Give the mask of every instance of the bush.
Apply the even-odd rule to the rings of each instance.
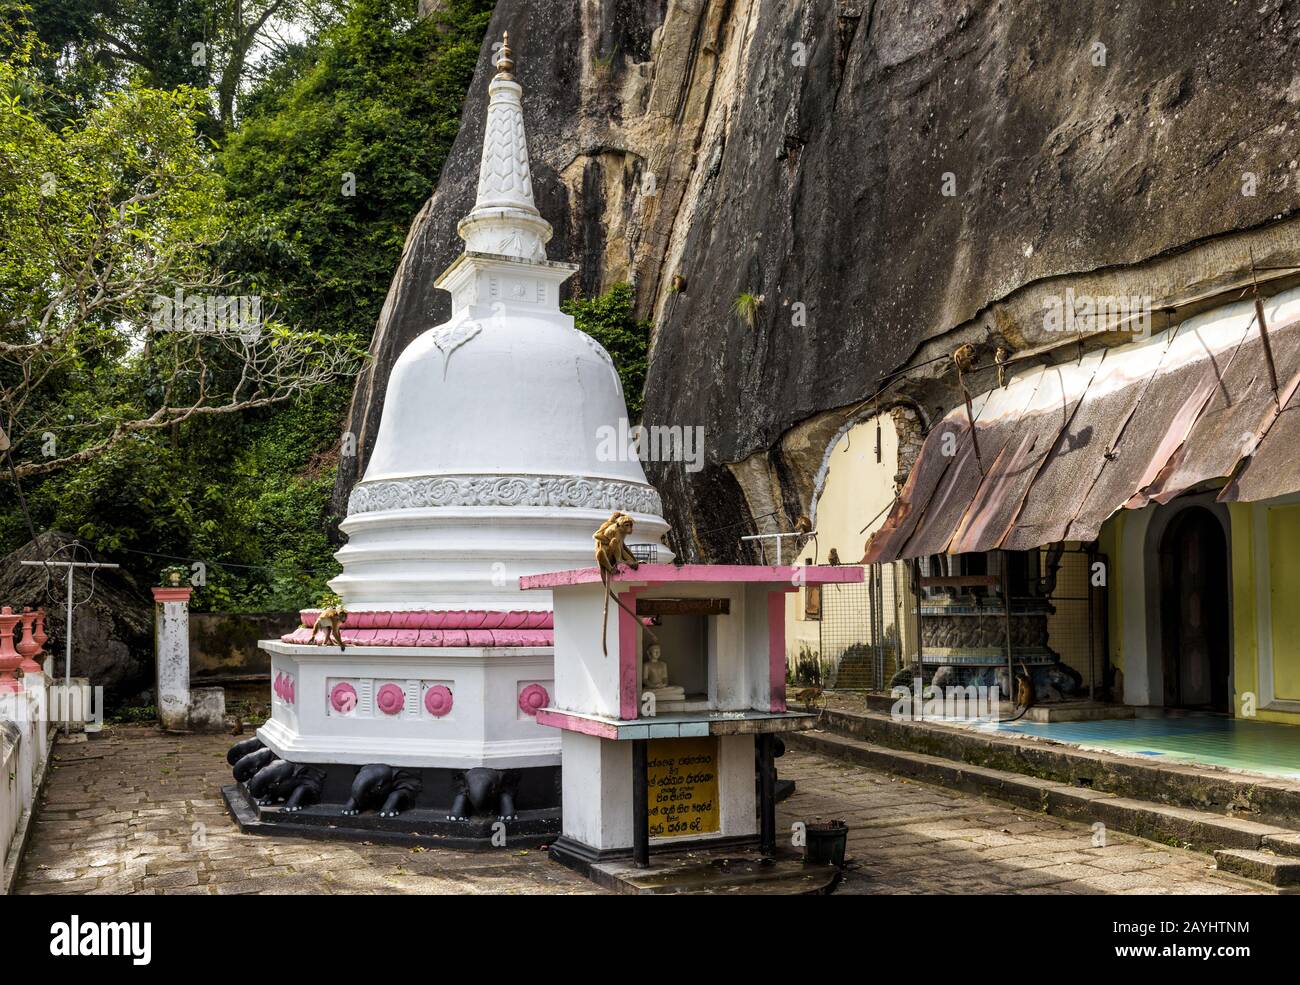
[[[561,309],[573,317],[577,328],[595,339],[610,354],[619,375],[630,421],[639,420],[643,407],[651,324],[647,321],[639,321],[635,318],[633,289],[629,284],[619,282],[598,298],[586,299],[579,296],[563,303]]]

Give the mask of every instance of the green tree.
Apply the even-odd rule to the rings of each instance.
[[[651,325],[649,321],[637,321],[634,312],[634,294],[630,284],[620,283],[612,286],[605,294],[593,299],[577,297],[562,304],[562,310],[574,318],[576,327],[598,341],[611,356],[621,379],[630,421],[639,420],[643,408]]]
[[[195,608],[228,611],[283,611],[311,604],[339,568],[331,556],[326,512],[337,456],[337,435],[334,426],[346,403],[346,390],[323,387],[281,409],[253,412],[228,420],[195,420],[183,425],[175,435],[150,434],[123,443],[88,463],[28,485],[28,502],[38,527],[66,530],[106,558],[120,563],[146,585],[165,567],[180,561],[196,578]],[[10,499],[0,511],[0,541],[10,548],[27,540],[25,522]]]
[[[90,460],[135,434],[172,429],[190,418],[236,413],[281,402],[352,371],[357,354],[351,340],[295,331],[261,311],[256,295],[244,295],[212,265],[211,248],[224,236],[226,217],[220,179],[193,126],[202,94],[185,86],[165,92],[132,85],[103,99],[78,126],[55,130],[31,108],[43,98],[42,80],[29,69],[32,44],[26,41],[0,63],[0,424],[12,439],[20,476],[43,475]]]
[[[25,0],[0,0],[0,16],[12,26],[32,27],[45,45],[45,54],[36,64],[60,98],[52,104],[68,120],[88,111],[95,96],[134,82],[154,89],[172,89],[183,85],[210,90],[212,114],[199,122],[214,138],[234,127],[238,101],[262,58],[274,58],[294,45],[283,36],[307,25],[318,29],[335,16],[330,0]]]
[[[493,4],[487,0],[452,0],[431,17],[416,19],[411,3],[394,0],[353,0],[340,22],[328,27],[303,51],[292,52],[248,97],[241,126],[221,154],[229,196],[237,211],[236,234],[225,247],[225,264],[249,274],[292,320],[325,332],[372,331],[412,219],[431,192],[459,127],[461,106],[474,71]]]
[[[207,160],[208,143],[196,141],[207,179],[220,179],[211,199],[222,218],[197,255],[197,271],[257,295],[278,324],[299,326],[322,353],[335,337],[371,331],[412,218],[431,192],[458,128],[463,97],[474,72],[493,3],[482,0],[453,0],[427,21],[414,19],[414,3],[355,0],[342,4],[323,30],[312,30],[245,67],[235,128]],[[192,416],[166,426],[130,433],[92,457],[50,474],[25,474],[24,484],[37,526],[64,529],[145,580],[169,564],[200,562],[206,583],[195,594],[196,606],[234,611],[293,608],[314,603],[338,568],[331,556],[329,502],[339,451],[339,434],[352,383],[341,374],[335,381],[238,414]],[[34,405],[44,409],[43,430],[57,435],[59,448],[82,447],[103,405],[120,415],[158,397],[159,373],[128,380],[122,368],[155,355],[161,340],[156,334],[124,346],[106,363],[87,349]],[[34,115],[83,128],[99,101],[118,99],[117,89],[161,76],[118,58],[84,57],[95,48],[69,27],[69,53],[52,73],[40,73],[44,111]],[[5,481],[0,480],[0,544],[10,548],[27,539],[25,524]],[[199,109],[213,106],[211,93],[195,98],[189,129],[173,120],[176,134],[206,132]],[[356,176],[356,196],[342,195],[344,171]],[[139,0],[163,13],[173,0]],[[34,460],[30,437],[23,442],[23,462]],[[42,0],[36,6],[51,9],[74,0]]]

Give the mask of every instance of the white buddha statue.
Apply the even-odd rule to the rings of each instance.
[[[643,691],[648,691],[654,695],[656,702],[685,700],[685,693],[683,687],[669,684],[667,664],[662,660],[660,644],[655,643],[648,646],[643,657],[642,681]]]

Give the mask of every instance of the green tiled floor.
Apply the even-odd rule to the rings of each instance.
[[[981,726],[988,730],[1035,736],[1076,745],[1082,748],[1148,757],[1169,762],[1196,763],[1250,771],[1300,780],[1300,727],[1210,716],[1193,716],[1064,723],[1022,723]]]

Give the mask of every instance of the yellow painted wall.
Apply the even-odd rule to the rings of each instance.
[[[1274,697],[1279,700],[1300,700],[1300,504],[1267,507],[1269,558],[1269,592],[1271,619],[1272,662]]]
[[[1231,534],[1231,572],[1233,599],[1232,609],[1233,675],[1234,690],[1233,701],[1233,717],[1241,717],[1245,695],[1257,691],[1257,666],[1256,603],[1253,516],[1253,505],[1248,503],[1228,503]]]
[[[816,545],[810,540],[798,554],[797,563],[811,557],[815,563],[826,563],[830,550],[835,547],[842,563],[851,564],[861,560],[865,541],[884,521],[894,497],[894,477],[898,468],[898,437],[892,418],[884,413],[880,418],[881,460],[877,463],[875,452],[877,418],[872,417],[857,424],[840,437],[829,457],[827,473],[815,508],[814,523],[818,534]],[[804,591],[787,594],[786,645],[788,666],[793,664],[802,647],[817,654],[820,646],[819,622],[805,619]]]
[[[1229,503],[1232,538],[1234,681],[1234,715],[1241,718],[1246,705],[1254,705],[1256,720],[1300,725],[1300,713],[1262,709],[1259,674],[1258,623],[1261,606],[1266,606],[1272,655],[1273,701],[1300,701],[1300,556],[1300,504],[1274,505]],[[1256,557],[1256,538],[1262,534],[1262,547],[1267,550],[1267,575],[1261,575],[1264,559]]]

